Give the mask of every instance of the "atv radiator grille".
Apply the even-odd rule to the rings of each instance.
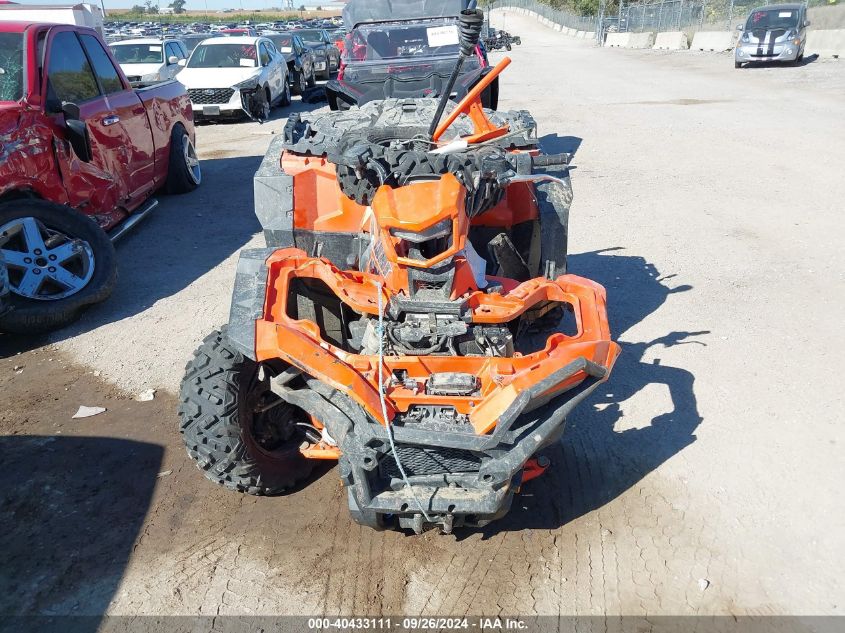
[[[396,452],[405,471],[408,476],[469,472],[479,471],[481,460],[469,451],[458,449],[396,445]],[[380,464],[381,471],[384,476],[392,478],[402,478],[392,453],[389,451],[382,460]]]
[[[228,103],[234,93],[234,89],[230,88],[222,89],[188,89],[189,97],[192,103],[205,105],[212,104],[224,104]]]

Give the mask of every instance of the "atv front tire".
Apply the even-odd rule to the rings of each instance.
[[[551,182],[538,184],[535,188],[540,224],[541,240],[539,263],[539,269],[530,271],[532,275],[544,276],[549,279],[555,279],[559,276],[567,273],[568,236],[568,227],[569,213],[573,197],[573,193],[569,174],[561,174],[563,183]]]
[[[255,413],[260,398],[268,391],[267,383],[258,380],[258,364],[242,354],[226,339],[225,328],[206,337],[187,366],[180,392],[180,428],[189,456],[194,459],[207,478],[230,489],[255,495],[275,495],[290,489],[310,475],[313,465],[300,454],[296,432],[270,443],[258,433],[262,417],[271,414],[280,418],[290,414],[290,406],[283,402],[266,413]],[[280,429],[285,420],[279,420]]]

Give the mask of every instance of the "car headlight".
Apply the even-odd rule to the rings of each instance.
[[[234,85],[231,87],[237,90],[255,90],[258,86],[258,78],[259,77],[255,76]]]
[[[143,75],[140,79],[144,82],[152,82],[161,80],[161,73],[153,73],[151,74]]]

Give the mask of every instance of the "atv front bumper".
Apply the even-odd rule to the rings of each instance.
[[[609,368],[580,359],[560,369],[522,393],[507,413],[499,419],[496,429],[489,435],[472,435],[421,430],[396,425],[391,427],[397,451],[408,475],[410,491],[396,471],[394,452],[389,449],[388,430],[380,424],[372,423],[364,434],[356,434],[357,442],[343,446],[344,451],[366,451],[368,446],[379,445],[385,448],[379,458],[379,466],[371,471],[355,466],[353,462],[341,462],[341,478],[350,489],[350,511],[357,522],[378,528],[381,515],[396,515],[400,526],[420,531],[425,514],[431,522],[451,529],[462,525],[481,526],[504,515],[509,510],[513,494],[520,489],[524,464],[540,450],[558,440],[564,431],[566,415],[608,377]],[[579,384],[537,408],[533,408],[548,390],[578,375],[584,376]],[[415,474],[419,470],[431,470],[433,474]],[[437,472],[452,469],[454,464],[459,472]]]
[[[506,324],[539,307],[560,303],[575,315],[576,333],[553,331],[538,351],[508,357],[436,355],[383,357],[382,376],[406,375],[408,381],[387,380],[384,389],[388,428],[385,424],[379,390],[379,357],[349,352],[329,343],[317,322],[289,317],[288,304],[295,279],[320,280],[337,299],[357,314],[378,316],[378,284],[368,273],[340,271],[325,259],[308,257],[302,250],[290,249],[245,251],[239,264],[228,336],[258,362],[284,361],[309,378],[309,388],[293,390],[280,383],[272,391],[310,414],[337,441],[337,447],[311,447],[309,457],[318,457],[321,448],[340,457],[341,478],[350,491],[350,508],[357,521],[376,527],[385,515],[397,515],[401,526],[417,529],[423,516],[446,527],[483,524],[504,514],[521,482],[522,469],[528,459],[561,436],[567,414],[608,377],[620,349],[610,340],[603,287],[586,279],[566,274],[554,280],[537,278],[490,294],[478,290],[461,302],[462,318],[471,323]],[[478,391],[468,395],[434,395],[425,387],[433,376],[453,372],[477,377]],[[466,423],[451,425],[416,424],[409,412],[416,407],[447,407]],[[399,465],[403,468],[411,489],[406,486]],[[387,306],[391,298],[385,295],[381,303]]]

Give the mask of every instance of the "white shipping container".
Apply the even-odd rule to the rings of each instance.
[[[70,24],[95,28],[103,37],[103,13],[100,6],[85,3],[70,5],[30,5],[0,4],[0,21],[8,21]]]

